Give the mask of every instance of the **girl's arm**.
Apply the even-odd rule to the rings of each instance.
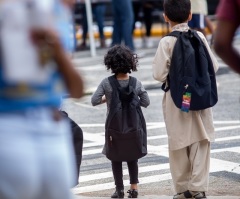
[[[149,106],[150,102],[150,100],[147,92],[140,81],[137,81],[137,92],[140,99],[140,104],[141,106],[146,108],[147,107]]]
[[[91,101],[92,105],[95,106],[106,102],[106,100],[104,88],[103,86],[104,80],[102,80],[102,81],[99,85],[97,89],[92,96]]]

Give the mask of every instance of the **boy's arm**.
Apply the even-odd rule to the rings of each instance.
[[[153,68],[153,78],[163,83],[166,81],[168,73],[169,73],[170,60],[175,42],[176,42],[176,38],[168,36],[166,37],[164,37],[159,43],[159,45],[154,58],[153,63],[152,70]]]

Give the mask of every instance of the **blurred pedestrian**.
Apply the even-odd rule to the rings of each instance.
[[[108,70],[110,70],[114,75],[119,83],[121,87],[128,88],[129,82],[131,77],[128,75],[133,71],[137,71],[137,55],[132,52],[129,48],[121,45],[115,45],[108,51],[104,58],[104,62]],[[109,80],[108,78],[104,78],[92,96],[91,101],[93,106],[99,105],[105,103],[107,104],[107,116],[111,108],[113,108],[110,103],[113,101],[112,97],[113,89]],[[122,161],[111,161],[112,165],[112,169],[116,187],[116,191],[112,194],[111,198],[124,198],[124,187],[123,180]],[[138,159],[136,158],[135,160],[129,161],[127,163],[129,171],[130,181],[130,190],[128,191],[129,195],[128,198],[138,198]],[[146,107],[150,104],[150,100],[146,91],[139,80],[137,80],[136,85],[134,89],[140,99],[140,106]],[[103,152],[106,156],[106,146],[104,146]],[[135,155],[134,150],[128,152]],[[125,147],[124,145],[120,147]],[[117,159],[121,157],[116,157]],[[134,144],[131,146],[135,146]]]
[[[177,194],[172,198],[177,199],[193,198],[198,199],[206,199],[206,194],[205,193],[208,189],[209,168],[210,162],[210,141],[214,141],[214,129],[212,112],[211,108],[195,111],[184,112],[180,109],[176,107],[172,97],[171,90],[167,90],[164,95],[162,106],[168,136],[170,169],[173,180],[174,187]],[[153,63],[153,77],[157,80],[171,87],[171,82],[168,81],[173,53],[177,38],[172,36],[165,36],[160,41]],[[189,30],[188,22],[191,18],[191,7],[190,0],[164,0],[164,15],[165,21],[169,23],[172,31],[188,32]],[[206,47],[212,60],[215,72],[218,70],[218,64],[204,36],[201,32],[197,32],[198,35],[202,42]]]
[[[214,37],[214,48],[217,54],[222,58],[225,63],[229,65],[233,70],[239,74],[240,74],[240,55],[238,50],[233,46],[234,36],[236,35],[236,31],[237,31],[240,24],[240,0],[221,0],[218,7],[217,12],[217,26]]]
[[[0,198],[3,199],[71,199],[72,195],[69,189],[73,183],[74,173],[74,168],[73,149],[71,143],[71,136],[69,123],[60,116],[58,109],[60,105],[62,95],[68,90],[71,97],[78,98],[83,95],[83,81],[80,75],[74,68],[65,51],[61,42],[69,39],[69,35],[63,34],[57,32],[63,25],[71,23],[64,16],[69,16],[70,10],[66,5],[62,4],[62,0],[44,1],[32,0],[14,1],[2,0],[0,6],[0,17],[1,21],[0,36],[0,57],[0,91]],[[65,3],[72,5],[71,0],[64,0]]]
[[[106,46],[105,42],[104,27],[104,22],[106,6],[105,3],[107,1],[101,0],[91,0],[92,10],[93,15],[96,22],[97,22],[100,42],[100,46],[101,48],[105,48]],[[87,47],[87,42],[88,28],[87,15],[86,11],[86,7],[84,5],[82,16],[83,14],[82,25],[82,29],[83,31],[82,36],[82,40],[81,44],[76,48],[80,50],[82,49],[86,49]],[[80,0],[83,2],[85,2],[85,0]]]
[[[117,44],[121,44],[123,40],[124,42],[124,44],[134,51],[135,50],[132,33],[132,29],[134,21],[134,15],[132,5],[132,1],[130,0],[112,0],[113,12],[113,20],[114,24],[113,27],[112,42],[112,46],[116,45]]]
[[[206,0],[191,0],[191,6],[192,18],[188,23],[189,27],[193,29],[197,30],[201,32],[205,35],[206,35],[205,28],[206,28],[206,24],[205,17],[207,14],[207,4]]]
[[[206,29],[207,28],[210,34],[209,40],[208,40],[210,45],[212,45],[213,41],[213,37],[214,27],[212,23],[207,14],[208,14],[208,8],[207,1],[205,0],[191,0],[191,6],[192,18],[188,23],[189,27],[198,31],[202,32],[205,36],[208,39]]]
[[[145,0],[135,1],[133,0],[134,19],[133,29],[133,33],[134,33],[135,27],[135,23],[138,21],[143,22],[145,27],[146,32],[144,33],[146,34],[142,35],[144,44],[144,47],[148,47],[149,48],[153,46],[153,42],[152,44],[150,40],[151,34],[151,30],[153,22],[153,20],[152,13],[155,5],[153,1],[149,0]],[[140,16],[140,12],[142,12],[143,16]]]

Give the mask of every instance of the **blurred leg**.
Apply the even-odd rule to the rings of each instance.
[[[104,3],[97,3],[97,4],[93,6],[93,13],[95,17],[96,22],[97,22],[100,38],[100,39],[104,39],[105,38],[104,33],[104,21],[106,6]]]
[[[150,3],[146,3],[143,8],[144,16],[144,21],[146,28],[146,36],[149,37],[151,36],[151,29],[153,21],[152,14],[153,7],[152,6]]]
[[[132,28],[134,21],[133,10],[132,6],[132,2],[128,0],[121,0],[122,5],[121,12],[121,16],[122,32],[123,38],[125,45],[129,47],[131,50],[135,50],[133,42],[132,29]]]
[[[35,123],[35,140],[37,148],[38,163],[41,168],[41,180],[42,184],[41,191],[41,195],[36,199],[71,199],[72,195],[70,192],[76,172],[74,165],[74,153],[72,143],[72,138],[70,130],[70,126],[67,120],[63,119],[60,121],[56,121],[53,119],[51,111],[45,110],[37,112],[42,115]]]
[[[27,123],[25,116],[22,114],[13,113],[11,114],[0,114],[0,180],[0,199],[31,199],[35,197],[39,193],[40,189],[41,182],[40,181],[41,177],[39,173],[40,168],[37,161],[36,147],[32,139],[31,131],[30,133],[29,128],[31,124]]]
[[[112,40],[112,46],[116,44],[121,44],[122,36],[121,34],[122,30],[121,17],[121,13],[119,9],[119,0],[112,0],[113,17],[113,21],[114,23],[113,27]]]

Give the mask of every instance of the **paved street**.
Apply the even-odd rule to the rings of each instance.
[[[106,105],[101,105],[96,107],[92,107],[90,102],[91,94],[103,78],[112,74],[106,71],[103,62],[103,57],[107,49],[103,50],[97,50],[97,56],[92,58],[89,51],[75,52],[73,62],[84,77],[86,86],[85,87],[86,94],[81,100],[74,100],[66,98],[63,103],[63,109],[67,111],[70,117],[76,121],[83,130],[84,136],[83,156],[79,181],[79,185],[72,190],[74,194],[95,197],[109,197],[114,190],[114,186],[110,161],[101,153],[104,142],[104,125],[106,113]],[[216,142],[212,143],[211,152],[211,163],[208,195],[213,196],[240,196],[240,76],[234,73],[219,59],[220,68],[217,74],[219,101],[213,109],[214,115],[214,122],[216,129]],[[146,195],[171,196],[175,193],[173,189],[169,168],[167,138],[161,107],[163,92],[160,88],[160,84],[152,78],[151,64],[158,44],[159,38],[151,38],[154,44],[153,48],[143,50],[141,47],[141,39],[135,40],[137,47],[137,52],[141,57],[139,60],[139,69],[137,73],[131,73],[142,81],[150,96],[151,104],[148,108],[143,110],[147,124],[148,134],[148,148],[149,154],[145,157],[139,160],[139,193],[142,197]],[[125,192],[129,189],[128,173],[126,164],[124,164],[124,176]],[[240,41],[237,40],[235,45],[240,46]]]

